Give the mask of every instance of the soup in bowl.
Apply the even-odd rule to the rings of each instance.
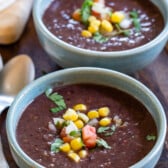
[[[45,50],[57,63],[63,67],[67,67],[88,66],[108,68],[120,71],[127,73],[131,73],[144,67],[150,63],[159,55],[166,43],[168,34],[167,29],[168,25],[167,21],[168,13],[168,2],[164,0],[159,1],[155,0],[149,1],[149,0],[144,3],[144,1],[135,0],[127,1],[117,0],[112,1],[106,0],[107,1],[82,0],[75,2],[71,0],[66,3],[66,1],[60,1],[56,0],[52,1],[39,0],[34,3],[33,14],[35,26],[40,42]]]
[[[128,76],[118,72],[110,70],[98,68],[72,68],[58,71],[44,76],[38,79],[21,91],[10,108],[7,117],[7,134],[12,154],[18,166],[27,168],[34,167],[42,168],[47,167],[109,167],[113,166],[114,168],[123,167],[139,168],[144,167],[154,167],[159,159],[162,151],[166,134],[166,117],[162,106],[159,101],[153,93],[141,83],[134,79]]]

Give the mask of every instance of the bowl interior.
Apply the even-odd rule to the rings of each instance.
[[[166,39],[164,38],[168,39],[168,30],[167,32],[168,26],[168,21],[167,23],[168,15],[168,1],[166,0],[159,0],[161,1],[155,0],[151,0],[152,3],[159,8],[159,9],[162,14],[165,24],[165,26],[162,32],[155,38],[148,43],[138,47],[132,49],[121,51],[113,51],[109,52],[99,51],[95,51],[87,50],[73,46],[59,39],[52,34],[45,26],[42,20],[42,18],[43,14],[52,1],[53,0],[37,0],[39,1],[35,1],[33,8],[33,14],[35,22],[38,26],[43,31],[44,35],[45,36],[49,37],[51,41],[58,44],[65,49],[78,53],[82,53],[83,54],[88,55],[92,54],[92,56],[102,56],[102,52],[103,53],[103,57],[109,56],[112,57],[121,57],[127,55],[131,55],[134,53],[138,53],[148,49],[149,48],[159,43],[161,41]]]
[[[164,111],[160,103],[153,93],[147,88],[142,84],[136,80],[128,76],[118,72],[99,68],[90,68],[84,67],[86,68],[75,68],[60,70],[42,77],[33,82],[21,91],[10,108],[7,117],[7,134],[9,142],[14,151],[18,154],[19,157],[25,159],[23,160],[29,164],[32,163],[32,165],[37,165],[35,166],[42,167],[36,163],[25,154],[19,146],[17,142],[16,135],[15,136],[17,124],[20,118],[23,111],[27,106],[27,105],[31,103],[33,99],[42,93],[48,88],[54,86],[64,85],[78,83],[92,83],[110,86],[126,92],[139,100],[147,109],[153,117],[156,123],[158,134],[157,142],[156,143],[152,150],[144,159],[137,163],[133,166],[143,167],[146,163],[150,161],[154,155],[156,155],[163,145],[166,133],[166,119]]]

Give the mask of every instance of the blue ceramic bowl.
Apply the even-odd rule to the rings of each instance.
[[[47,88],[60,85],[60,83],[65,85],[69,84],[84,83],[92,83],[114,87],[127,93],[133,96],[139,100],[150,112],[153,117],[157,127],[158,136],[157,137],[156,143],[150,152],[141,160],[135,164],[130,167],[133,168],[153,168],[156,164],[160,157],[163,147],[165,139],[166,133],[166,117],[162,106],[159,101],[153,93],[140,82],[128,76],[116,71],[99,68],[90,68],[85,67],[81,68],[69,68],[62,70],[57,71],[42,77],[36,80],[29,85],[21,91],[8,111],[6,125],[7,131],[7,135],[10,147],[13,157],[20,168],[45,168],[34,161],[28,156],[24,152],[19,145],[16,138],[16,130],[18,122],[23,112],[23,111],[32,100],[39,95],[44,92]]]
[[[33,9],[33,15],[36,31],[42,46],[47,53],[51,56],[51,58],[61,66],[65,68],[70,67],[79,67],[86,66],[99,67],[111,69],[126,73],[131,73],[143,68],[153,61],[160,53],[163,49],[167,40],[168,34],[168,21],[167,23],[168,17],[168,0],[151,0],[160,10],[162,14],[165,21],[165,25],[163,30],[155,39],[144,45],[133,49],[122,51],[112,51],[110,52],[94,51],[78,48],[60,40],[49,31],[45,26],[42,20],[42,17],[45,10],[48,7],[52,0],[39,0],[34,2]]]

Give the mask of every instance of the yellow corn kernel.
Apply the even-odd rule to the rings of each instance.
[[[89,15],[88,21],[91,22],[95,20],[97,20],[96,17],[91,15],[90,17]]]
[[[78,154],[74,152],[70,152],[69,154],[68,152],[68,157],[70,158],[77,163],[80,161],[80,158]]]
[[[98,111],[94,110],[92,110],[87,113],[87,114],[89,118],[90,119],[99,118],[99,114]]]
[[[92,37],[92,33],[90,31],[86,30],[82,30],[81,34],[82,36],[87,38]]]
[[[112,12],[111,21],[113,23],[120,23],[125,17],[124,13],[122,12],[114,12],[113,14]]]
[[[67,153],[70,152],[71,148],[69,143],[64,143],[64,144],[60,146],[60,150],[63,152]]]
[[[77,105],[73,106],[73,109],[76,111],[86,111],[87,110],[87,106],[84,104],[75,104]],[[89,31],[89,33],[90,33],[90,32]]]
[[[78,138],[74,138],[73,141],[72,139],[70,143],[72,150],[76,151],[81,149],[83,146],[83,145],[82,141],[80,137],[76,137]]]
[[[86,123],[88,123],[89,119],[87,115],[84,113],[79,112],[77,113],[78,115],[79,120],[80,119]]]
[[[85,158],[88,154],[89,153],[85,150],[80,150],[78,154],[79,154],[80,158]]]
[[[108,116],[109,112],[110,114],[110,109],[107,107],[102,107],[98,109],[99,116],[104,117]]]
[[[90,26],[98,26],[99,27],[101,23],[100,20],[96,20],[98,19],[94,20],[91,22],[90,21]]]
[[[113,27],[111,23],[107,20],[103,20],[101,23],[101,30],[105,32],[112,32],[113,31]]]
[[[111,122],[111,118],[107,117],[104,117],[106,118],[103,118],[99,121],[99,125],[104,126],[108,126]]]
[[[63,115],[63,117],[65,120],[69,120],[74,121],[78,119],[78,115],[76,111],[70,108],[68,109],[67,110]]]
[[[74,122],[74,123],[77,127],[79,129],[83,128],[84,124],[82,120],[79,119]]]
[[[88,27],[88,31],[93,34],[99,31],[99,26],[95,25],[91,25]]]

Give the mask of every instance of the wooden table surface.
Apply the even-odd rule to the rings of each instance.
[[[15,56],[19,54],[28,54],[32,59],[35,65],[36,77],[37,78],[41,76],[45,73],[49,73],[60,69],[62,67],[60,67],[54,62],[51,59],[47,54],[42,48],[37,38],[37,36],[34,28],[32,16],[30,16],[30,18],[26,26],[23,34],[19,40],[19,41],[14,44],[10,45],[5,45],[7,46],[0,45],[0,52],[3,58],[3,62],[5,63],[10,59]],[[167,119],[168,117],[168,49],[164,48],[164,49],[157,59],[153,62],[147,67],[131,75],[143,83],[154,92],[154,94],[158,97],[164,108],[166,113]],[[10,166],[10,168],[18,168],[14,161],[13,160],[10,153],[6,135],[5,128],[5,121],[7,110],[0,116],[0,132],[2,139],[3,147],[5,155]],[[168,168],[168,135],[165,142],[163,153],[156,167],[157,168]]]

